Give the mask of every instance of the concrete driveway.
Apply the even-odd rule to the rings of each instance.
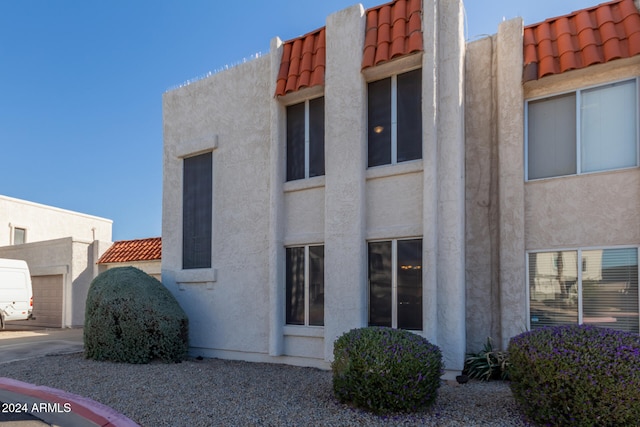
[[[0,331],[0,363],[6,363],[14,361],[40,357],[53,354],[63,354],[79,352],[83,352],[83,328],[76,328],[56,329],[32,327],[20,322],[7,322],[6,329]]]

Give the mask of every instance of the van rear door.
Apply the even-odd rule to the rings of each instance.
[[[28,319],[31,313],[32,287],[28,268],[23,260],[20,264],[24,263],[24,266],[20,265],[4,265],[0,264],[0,311],[5,320],[21,320]],[[10,264],[16,264],[19,263],[15,261]]]

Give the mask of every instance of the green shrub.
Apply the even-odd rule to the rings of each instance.
[[[534,330],[514,337],[509,344],[511,387],[515,399],[528,417],[537,423],[558,426],[626,426],[637,425],[640,418],[640,337],[634,334],[590,326],[564,326]]]
[[[334,360],[332,364],[334,392],[339,401],[351,403],[358,407],[377,413],[402,412],[414,411],[428,406],[435,401],[443,368],[441,350],[422,337],[408,331],[377,327],[368,327],[352,330],[339,337],[334,344]]]
[[[463,373],[470,378],[479,379],[483,381],[488,381],[492,379],[509,380],[509,359],[507,351],[494,350],[491,338],[487,338],[487,342],[484,346],[483,350],[477,353],[467,353]]]
[[[133,267],[122,267],[107,270],[94,279],[89,289],[86,305],[84,335],[85,356],[92,359],[131,363],[147,363],[155,358],[167,362],[179,362],[185,358],[188,350],[188,318],[171,293],[156,279]]]

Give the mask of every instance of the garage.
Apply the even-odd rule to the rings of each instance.
[[[63,301],[63,275],[54,275],[32,276],[33,300],[33,316],[36,319],[31,321],[34,326],[54,327],[58,328],[62,327]]]

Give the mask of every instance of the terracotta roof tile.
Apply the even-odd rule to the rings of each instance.
[[[326,35],[325,26],[319,29],[300,37],[288,41],[284,43],[282,57],[276,85],[276,96],[281,96],[300,89],[324,84],[324,78],[326,59]]]
[[[527,26],[524,30],[524,81],[535,80],[543,77],[618,59],[631,57],[640,54],[640,15],[632,0],[615,0],[563,16],[548,19],[543,22]]]
[[[152,238],[132,240],[114,242],[112,246],[100,257],[97,264],[115,263],[139,261],[161,260],[162,247],[161,238],[156,238]]]
[[[422,31],[422,5],[421,0],[395,0],[395,1],[376,7],[367,10],[365,41],[362,64],[362,70],[394,58],[423,50]]]
[[[366,29],[362,65],[363,69],[392,59],[396,57],[416,52],[423,50],[422,31],[422,0],[395,0],[394,1],[366,10]],[[280,96],[307,87],[311,87],[324,84],[324,76],[326,65],[326,35],[325,26],[305,35],[285,42],[277,79],[275,95]]]

